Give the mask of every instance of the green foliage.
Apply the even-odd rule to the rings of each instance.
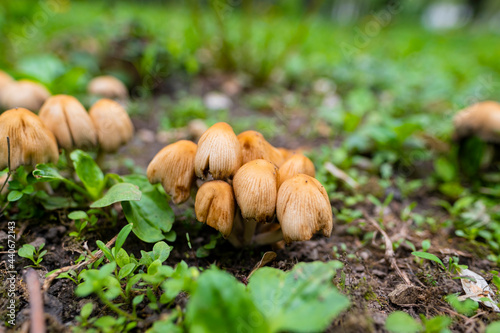
[[[422,327],[416,320],[406,313],[401,311],[395,311],[388,316],[386,322],[386,328],[389,332],[398,333],[415,333],[421,331]]]
[[[424,252],[415,251],[411,253],[420,258],[421,258],[433,261],[437,263],[444,269],[446,269],[446,268],[443,262],[436,256],[430,253]]]
[[[140,201],[142,193],[137,186],[129,183],[117,183],[110,188],[105,195],[90,205],[91,208],[100,208],[104,207],[109,206],[117,202],[128,201]]]
[[[21,257],[26,258],[32,261],[34,265],[25,266],[28,267],[33,267],[37,268],[40,267],[40,263],[43,259],[43,257],[47,252],[47,250],[43,250],[45,243],[43,243],[37,248],[30,244],[24,244],[18,251],[18,255]]]

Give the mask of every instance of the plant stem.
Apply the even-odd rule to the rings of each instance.
[[[132,315],[128,313],[121,309],[112,302],[106,298],[102,291],[99,291],[97,294],[103,303],[116,313],[121,316],[123,316],[129,319],[130,320],[135,320],[136,318]]]

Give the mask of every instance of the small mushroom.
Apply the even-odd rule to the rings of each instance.
[[[195,178],[194,167],[194,160],[196,153],[197,145],[190,141],[182,140],[165,147],[156,155],[150,163],[147,169],[147,177],[152,184],[161,182],[166,193],[172,196],[173,203],[178,204],[187,201],[190,195],[190,190]]]
[[[240,144],[231,126],[224,122],[220,122],[210,127],[201,137],[198,143],[198,148],[195,159],[195,172],[198,178],[206,179],[211,175],[213,179],[222,180],[232,178],[240,166],[242,158]]]
[[[219,230],[226,239],[231,233],[233,226],[235,211],[235,206],[232,186],[223,181],[216,180],[204,183],[199,189],[196,196],[195,205],[195,211],[197,220]]]
[[[6,111],[0,115],[0,171],[8,166],[8,149],[6,137],[9,137],[10,143],[10,149],[11,169],[14,170],[23,165],[34,166],[39,163],[57,162],[59,156],[56,139],[53,134],[41,121],[38,116],[26,109],[22,108],[17,108]]]
[[[484,101],[472,105],[462,110],[456,114],[453,120],[455,130],[454,137],[458,140],[472,136],[476,136],[486,142],[500,143],[500,103],[492,101]]]
[[[54,134],[60,147],[64,148],[67,152],[77,148],[94,147],[97,143],[97,137],[95,128],[89,115],[81,103],[74,97],[66,95],[57,95],[49,98],[40,109],[39,116],[41,120]]]
[[[21,80],[17,81],[14,81],[2,87],[0,95],[0,103],[4,108],[9,109],[18,107],[26,108],[30,110],[39,110],[42,105],[50,96],[50,92],[41,84],[28,80]]]
[[[126,111],[118,102],[108,99],[100,99],[90,109],[89,114],[96,129],[99,146],[99,150],[98,163],[101,163],[104,155],[104,153],[114,153],[122,146],[126,144],[133,137],[134,127]]]
[[[333,226],[333,217],[329,199],[325,189],[315,178],[303,174],[299,174],[283,182],[279,190],[276,204],[277,216],[281,226],[284,240],[288,243],[295,241],[310,240],[315,232],[322,231],[324,236],[330,236]]]
[[[107,75],[99,76],[94,78],[88,83],[87,90],[89,94],[95,96],[99,98],[105,98],[114,99],[118,100],[123,101],[128,99],[128,91],[126,86],[120,80],[115,77]]]
[[[285,160],[283,154],[276,148],[266,141],[262,134],[256,131],[251,130],[240,133],[237,137],[240,143],[242,154],[242,165],[250,161],[257,159],[263,159],[271,162],[278,167],[282,165]]]
[[[278,186],[280,187],[283,182],[289,179],[298,174],[305,174],[315,178],[315,169],[314,165],[310,159],[305,156],[301,154],[293,154],[279,169],[279,177]]]
[[[0,89],[5,86],[9,84],[14,82],[15,81],[10,75],[5,72],[0,70]]]

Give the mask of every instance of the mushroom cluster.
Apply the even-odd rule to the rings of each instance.
[[[287,243],[311,239],[314,234],[321,231],[323,235],[330,236],[333,226],[333,217],[329,198],[324,188],[315,178],[315,169],[313,163],[304,155],[281,148],[275,148],[257,131],[245,131],[237,136],[229,124],[221,122],[214,125],[204,132],[197,144],[191,141],[183,140],[171,144],[163,148],[151,161],[147,170],[148,179],[152,184],[161,183],[166,193],[170,195],[175,205],[188,201],[192,189],[197,189],[194,206],[197,220],[216,229],[235,246],[261,245],[274,243],[284,239]]]

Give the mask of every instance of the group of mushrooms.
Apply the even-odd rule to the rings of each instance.
[[[88,113],[85,108],[75,97],[67,95],[59,95],[51,96],[43,86],[37,83],[25,80],[15,81],[6,74],[0,71],[0,103],[3,108],[11,108],[0,115],[0,171],[9,166],[9,157],[11,170],[16,170],[20,165],[33,166],[39,163],[57,163],[59,156],[59,148],[63,149],[68,153],[75,149],[90,149],[98,146],[98,152],[97,161],[101,161],[105,153],[113,153],[133,137],[133,125],[124,107],[115,100],[108,98],[101,98],[94,103]],[[98,77],[89,83],[89,93],[96,95],[99,91],[90,89],[104,77]],[[115,97],[104,89],[104,96]],[[11,144],[8,150],[7,136]],[[113,78],[124,87],[123,83]],[[39,111],[37,115],[31,111]],[[109,80],[108,76],[103,80]]]
[[[197,144],[187,140],[181,140],[164,147],[153,159],[146,170],[150,183],[160,183],[176,205],[189,200],[192,187],[197,187],[195,202],[195,212],[197,220],[219,230],[235,247],[270,244],[283,240],[287,242],[308,240],[319,230],[327,237],[331,234],[333,226],[332,210],[328,196],[323,186],[315,178],[315,169],[313,163],[304,155],[281,148],[275,148],[257,131],[247,131],[236,135],[229,124],[221,122],[210,127],[200,138]]]

